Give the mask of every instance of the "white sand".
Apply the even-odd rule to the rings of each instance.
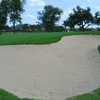
[[[100,87],[100,56],[97,49],[98,45],[100,45],[100,36],[95,35],[95,36],[88,35],[88,36],[83,35],[81,36],[70,36],[62,38],[60,42],[48,45],[28,45],[8,46],[0,46],[0,88],[4,89],[9,92],[14,94],[22,98],[26,98],[24,97],[31,98],[47,100],[64,100],[69,97],[72,96],[89,92],[95,89]]]

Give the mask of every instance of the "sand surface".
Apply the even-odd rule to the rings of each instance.
[[[26,98],[24,97],[31,98],[47,100],[64,100],[69,97],[72,96],[89,92],[95,89],[100,87],[100,56],[97,49],[98,45],[100,45],[100,36],[94,35],[96,36],[88,35],[84,35],[80,36],[70,36],[64,37],[57,43],[52,44],[48,45],[24,45],[0,46],[0,88],[4,89],[9,92],[12,93],[21,98]]]

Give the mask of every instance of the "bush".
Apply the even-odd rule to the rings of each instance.
[[[99,44],[98,48],[99,54],[100,52],[100,46]]]

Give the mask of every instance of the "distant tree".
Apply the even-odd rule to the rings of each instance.
[[[79,26],[79,29],[82,29],[80,30],[85,31],[93,22],[93,17],[90,11],[92,10],[88,7],[86,8],[88,9],[84,9],[79,6],[77,6],[77,7],[73,9],[73,13],[69,14],[69,18],[65,21],[67,21],[67,26],[72,27],[76,26],[75,25]]]
[[[62,26],[55,26],[54,29],[55,32],[61,32],[65,31],[65,28]]]
[[[13,31],[15,35],[15,25],[17,22],[21,23],[21,18],[22,20],[21,15],[24,11],[25,11],[23,7],[23,5],[24,5],[26,0],[9,0],[10,13],[9,11],[10,22],[13,24]]]
[[[75,24],[73,20],[72,22],[72,17],[68,18],[68,19],[63,21],[63,24],[65,28],[68,27],[71,29],[75,27]]]
[[[35,27],[37,26],[34,25],[30,25],[30,29],[32,32],[35,31]]]
[[[42,31],[41,30],[43,27],[41,22],[36,22],[37,24],[38,31]]]
[[[2,28],[3,30],[5,26],[7,21],[8,9],[8,5],[7,7],[8,2],[7,1],[9,0],[2,0],[0,3],[0,36],[1,34]]]
[[[68,21],[69,20],[64,20],[63,23],[63,25],[66,29],[67,25],[69,28]]]
[[[61,16],[61,15],[63,12],[64,11],[59,8],[55,7],[54,7],[51,5],[46,5],[45,7],[44,5],[44,10],[42,12],[38,12],[38,16],[39,14],[38,19],[42,21],[42,24],[47,32],[51,32],[54,31],[54,26],[56,22],[60,20]]]
[[[30,27],[30,25],[26,23],[22,25],[22,30],[25,32],[29,31]]]
[[[11,28],[7,25],[5,25],[4,28],[6,32],[11,30]]]

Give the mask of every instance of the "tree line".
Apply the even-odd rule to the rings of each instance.
[[[37,14],[38,12],[38,17],[37,17],[39,21],[37,25],[21,24],[22,23],[21,21],[22,19],[21,14],[25,11],[24,6],[24,5],[26,2],[26,0],[2,0],[0,4],[0,33],[4,28],[5,30],[5,27],[9,16],[9,20],[13,25],[12,30],[13,28],[14,35],[15,33],[16,27],[16,23],[21,23],[19,24],[23,26],[20,28],[24,31],[45,31],[49,32],[58,31],[64,31],[66,28],[67,27],[70,29],[75,29],[76,25],[78,28],[78,30],[83,31],[84,31],[91,25],[98,25],[99,27],[100,23],[100,12],[98,11],[96,12],[94,16],[93,16],[91,12],[91,8],[89,7],[85,8],[81,8],[79,5],[74,8],[73,9],[73,13],[70,13],[68,18],[66,18],[63,22],[62,26],[57,26],[56,23],[57,22],[61,19],[61,15],[63,14],[63,10],[57,7],[53,7],[52,5],[48,5],[44,6],[44,7],[43,11],[39,12],[38,10]]]

